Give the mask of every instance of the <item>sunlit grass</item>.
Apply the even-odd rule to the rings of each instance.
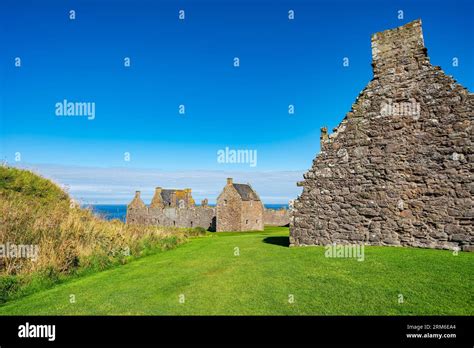
[[[461,252],[456,257],[451,251],[389,247],[366,247],[364,262],[355,259],[329,258],[324,257],[324,247],[288,247],[288,229],[271,227],[262,232],[236,233],[210,233],[206,236],[194,239],[175,249],[142,258],[129,264],[78,279],[9,303],[0,308],[0,314],[93,315],[303,315],[469,315],[474,314],[472,297],[474,254]],[[75,294],[76,303],[69,303],[70,294]],[[404,296],[403,303],[399,303],[400,295]],[[180,296],[186,300],[180,304]]]

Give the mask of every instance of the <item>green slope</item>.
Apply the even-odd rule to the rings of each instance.
[[[48,290],[8,303],[0,308],[0,315],[25,314],[110,315],[114,314],[149,315],[263,315],[352,315],[433,314],[474,315],[472,291],[474,284],[473,270],[474,253],[460,253],[457,257],[448,251],[406,248],[380,247],[365,247],[365,260],[325,258],[324,247],[287,248],[288,228],[267,228],[265,232],[218,234],[195,239],[177,249],[143,258],[126,265],[65,283]],[[398,304],[399,294],[404,295],[404,303]],[[70,295],[75,295],[76,303],[70,303]],[[294,303],[288,303],[289,295],[294,296]],[[184,295],[184,303],[179,303],[180,295]],[[237,247],[241,256],[234,256]]]
[[[63,190],[51,181],[41,177],[30,171],[10,167],[0,166],[0,198],[11,198],[12,195],[16,195],[14,198],[22,197],[31,201],[37,201],[43,204],[57,203],[63,201],[69,204],[69,197]]]

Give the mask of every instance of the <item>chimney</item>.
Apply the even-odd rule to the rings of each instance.
[[[140,197],[141,192],[139,191],[137,191],[135,192],[135,196],[132,200],[128,206],[129,207],[133,209],[139,209],[146,208],[146,206]]]
[[[150,205],[150,208],[162,208],[163,206],[162,198],[161,196],[162,188],[160,187],[156,187],[155,190],[155,192]]]
[[[231,178],[227,178],[227,185],[232,185],[233,183],[233,179]]]
[[[393,29],[387,30],[373,34],[371,39],[372,53],[372,64],[374,77],[395,75],[396,74],[410,74],[421,69],[423,65],[429,64],[429,60],[424,43],[421,24],[421,20],[418,19],[403,26]]]
[[[186,201],[187,207],[193,207],[195,204],[195,202],[193,198],[192,197],[192,190],[191,188],[188,188],[184,189],[186,196]]]
[[[172,193],[171,191],[170,198],[170,206],[172,207],[176,207],[177,205],[176,197],[176,193],[174,190]]]

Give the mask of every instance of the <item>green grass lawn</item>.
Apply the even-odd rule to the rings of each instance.
[[[238,233],[213,233],[208,236],[194,239],[176,249],[149,256],[119,267],[70,281],[52,288],[0,306],[0,315],[220,315],[457,315],[473,315],[474,253],[460,253],[455,257],[451,251],[387,247],[365,247],[365,261],[343,258],[325,258],[324,247],[288,248],[288,229],[271,227],[262,232]],[[76,303],[70,303],[70,295],[75,295]],[[403,304],[398,302],[400,293],[404,299]],[[236,247],[241,255],[235,257]],[[295,301],[289,304],[290,295]]]

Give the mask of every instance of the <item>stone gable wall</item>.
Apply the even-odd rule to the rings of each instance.
[[[242,225],[241,221],[242,215],[242,201],[238,193],[231,185],[226,185],[217,200],[216,211],[216,232],[229,231],[242,231]]]
[[[321,151],[299,185],[303,187],[303,192],[295,201],[290,222],[290,245],[305,245],[360,242],[372,245],[389,245],[471,250],[474,243],[473,218],[473,137],[474,97],[469,92],[439,68],[430,64],[423,42],[420,20],[400,28],[375,34],[372,38],[373,69],[374,78],[360,94],[349,113],[331,135],[322,134]]]

